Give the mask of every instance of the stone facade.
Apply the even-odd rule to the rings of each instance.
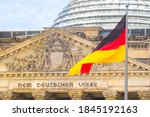
[[[67,76],[67,73],[70,68],[85,56],[89,54],[96,46],[95,42],[93,41],[86,40],[87,37],[90,37],[90,33],[89,28],[88,31],[82,29],[83,32],[77,33],[73,29],[69,31],[64,29],[52,28],[32,38],[19,43],[5,50],[0,52],[0,99],[8,100],[19,99],[29,99],[42,100],[51,99],[49,100],[62,99],[82,100],[91,99],[104,99],[111,100],[122,99],[124,91],[124,63],[102,64],[95,64],[92,68],[91,73],[87,75]],[[150,83],[150,66],[145,62],[141,62],[136,59],[141,57],[147,59],[150,57],[150,45],[149,38],[146,39],[140,41],[141,45],[146,43],[146,45],[141,46],[136,46],[136,42],[138,45],[139,41],[135,41],[135,39],[130,39],[129,43],[129,59],[128,63],[129,73],[128,72],[129,80],[129,92],[131,99],[149,99]],[[91,34],[97,34],[97,32],[92,32]],[[134,98],[131,97],[137,94]]]

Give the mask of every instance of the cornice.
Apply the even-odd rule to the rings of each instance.
[[[145,69],[143,70],[150,70],[150,65],[148,65],[139,61],[136,60],[129,57],[128,60],[129,63],[130,61],[130,64],[135,65],[139,67],[141,67]]]
[[[45,79],[50,78],[65,78],[63,79],[72,78],[79,78],[83,77],[88,78],[97,78],[99,79],[107,77],[107,78],[111,77],[109,78],[116,77],[124,77],[125,72],[123,71],[103,71],[99,72],[92,72],[89,74],[85,74],[74,76],[67,76],[67,73],[69,72],[1,72],[0,75],[0,79],[15,79],[19,78],[24,79],[36,79],[47,78]],[[150,71],[128,71],[128,75],[131,77],[135,76],[141,78],[140,76],[150,76]]]

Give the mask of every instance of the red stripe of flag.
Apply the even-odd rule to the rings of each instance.
[[[116,49],[122,45],[125,45],[125,41],[126,31],[126,27],[124,30],[117,39],[110,43],[106,45],[99,49],[100,50],[111,50]]]

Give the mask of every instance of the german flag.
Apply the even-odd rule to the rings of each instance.
[[[103,40],[93,51],[92,53],[84,58],[79,62],[71,68],[68,74],[69,75],[84,74],[88,74],[90,71],[91,66],[95,63],[107,63],[120,62],[124,60],[125,60],[125,48],[126,30],[126,14],[122,19],[117,25],[111,33],[105,38]]]

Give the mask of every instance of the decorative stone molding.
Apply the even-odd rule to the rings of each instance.
[[[103,91],[103,95],[106,101],[107,100],[116,100],[120,98],[120,93],[118,91],[108,90],[107,91]]]
[[[8,92],[10,91],[6,92],[1,92],[0,95],[0,99],[5,100],[12,100],[13,99],[13,95],[12,92]]]
[[[66,77],[68,72],[66,71],[59,71],[55,72],[57,71],[52,72],[54,71],[48,72],[44,72],[38,71],[40,72],[1,72],[0,75],[1,78],[0,79],[3,78],[13,79],[17,78],[26,79],[27,77],[31,77],[29,78],[35,80],[33,79],[38,78],[40,79],[41,76],[43,80],[45,78],[49,77],[47,78],[62,77]],[[120,77],[124,76],[124,72],[122,71],[104,71],[96,72],[94,71],[89,74],[83,75],[78,74],[80,75],[77,76],[82,76],[86,77],[93,76],[99,79],[101,79],[101,77],[108,76],[106,77],[110,76],[108,77],[120,76],[118,77],[122,76]],[[145,77],[149,77],[150,75],[150,71],[130,71],[127,73],[133,77],[134,76],[138,76],[140,78],[144,76]]]
[[[46,98],[46,93],[47,92],[43,91],[35,90],[37,91],[33,91],[32,94],[33,98],[36,100],[45,100]]]
[[[150,91],[141,91],[137,92],[140,99],[141,100],[150,100]]]
[[[83,92],[81,91],[69,91],[68,94],[71,98],[71,100],[82,100],[83,98]]]

